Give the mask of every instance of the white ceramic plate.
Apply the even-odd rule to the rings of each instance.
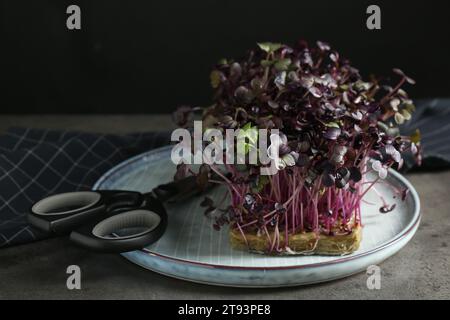
[[[228,241],[228,231],[225,227],[220,231],[216,231],[211,227],[212,221],[204,216],[204,208],[199,207],[203,197],[197,197],[181,204],[168,206],[169,220],[167,231],[158,242],[144,249],[122,254],[129,260],[143,267],[168,276],[191,281],[216,285],[242,287],[273,287],[303,285],[327,281],[345,277],[365,270],[369,265],[378,264],[398,251],[411,239],[419,226],[420,218],[420,205],[418,196],[412,185],[400,174],[391,170],[387,179],[391,185],[403,188],[408,187],[410,191],[404,201],[393,197],[393,193],[386,184],[376,184],[377,189],[390,204],[396,203],[396,209],[386,214],[379,213],[380,199],[372,190],[363,199],[376,205],[364,203],[362,208],[363,236],[360,248],[357,252],[346,256],[333,257],[325,256],[297,256],[277,257],[260,255],[232,249]],[[170,159],[170,147],[165,147],[142,154],[126,161],[107,172],[95,185],[93,189],[121,189],[147,192],[157,185],[172,181],[175,168]],[[226,191],[217,187],[211,191],[209,197],[218,198]]]

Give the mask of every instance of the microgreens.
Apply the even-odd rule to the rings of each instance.
[[[361,224],[361,200],[369,188],[374,187],[376,181],[366,181],[367,172],[376,172],[377,179],[385,179],[390,167],[399,168],[402,164],[402,153],[411,151],[420,163],[420,132],[408,137],[399,135],[397,126],[411,118],[415,106],[401,86],[415,82],[398,69],[393,70],[398,81],[391,85],[380,84],[378,79],[364,80],[355,68],[326,43],[320,42],[311,47],[305,42],[301,42],[295,47],[269,42],[261,43],[242,60],[221,60],[210,74],[211,84],[214,90],[214,104],[203,111],[203,119],[212,127],[224,130],[231,128],[241,128],[243,137],[248,139],[251,146],[254,141],[256,128],[277,129],[282,133],[277,144],[280,157],[277,167],[280,171],[273,176],[261,176],[256,165],[237,166],[225,165],[229,175],[222,183],[226,185],[231,195],[231,205],[221,213],[214,225],[216,229],[229,222],[244,233],[253,232],[267,236],[270,244],[268,251],[289,251],[288,240],[280,246],[279,233],[286,232],[286,240],[290,234],[307,231],[330,234],[351,232],[352,228]],[[183,106],[176,112],[175,117],[179,124],[185,126],[193,110]],[[202,165],[198,177],[199,183],[206,183],[211,172],[219,172],[216,166]],[[209,214],[215,210],[212,200],[208,199],[203,203]],[[396,208],[385,204],[379,211],[385,213]],[[185,166],[179,166],[179,170],[186,170]]]

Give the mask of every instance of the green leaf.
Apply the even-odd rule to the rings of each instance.
[[[288,70],[289,67],[291,63],[291,59],[287,58],[283,59],[281,59],[276,62],[275,65],[274,65],[276,69],[280,71],[284,71]]]
[[[247,154],[250,150],[252,148],[256,148],[257,144],[258,134],[258,130],[256,126],[252,126],[250,122],[246,124],[241,128],[240,129],[237,137],[238,143],[244,143],[244,153]]]
[[[266,59],[262,60],[261,61],[261,66],[266,67],[268,67],[272,65],[275,61],[265,60]]]
[[[279,43],[263,42],[264,43],[257,43],[258,46],[264,51],[268,53],[270,53],[274,52],[283,46]]]
[[[328,127],[336,128],[340,128],[339,124],[335,122],[331,122],[324,124]]]
[[[407,120],[407,121],[411,119],[411,115],[409,111],[405,109],[404,108],[401,112],[405,120]]]
[[[387,133],[389,130],[389,128],[384,122],[378,121],[377,124],[380,129],[384,132]]]
[[[258,134],[258,130],[256,126],[253,126],[252,128],[251,122],[249,122],[243,127],[242,127],[238,137],[241,136],[244,138],[246,138],[251,142],[249,143],[256,144],[257,142]]]
[[[217,70],[213,70],[210,75],[210,81],[212,88],[218,88],[221,82],[220,72]]]
[[[251,122],[249,122],[245,124],[241,129],[241,130],[245,131],[251,128]]]
[[[421,134],[419,129],[415,129],[417,130],[410,136],[411,142],[414,142],[412,143],[418,144],[420,142],[421,138]]]
[[[261,176],[258,176],[256,181],[252,189],[253,192],[257,192],[257,193],[261,192],[266,184],[269,183],[269,179],[268,176],[264,175],[259,175]]]
[[[394,116],[395,122],[400,125],[404,123],[405,119],[403,115],[398,112],[396,112]]]
[[[415,105],[411,103],[405,103],[404,107],[409,113],[413,113],[415,110]]]

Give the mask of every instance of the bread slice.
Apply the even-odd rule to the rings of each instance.
[[[329,235],[323,234],[317,235],[313,232],[306,232],[289,235],[289,241],[288,246],[289,250],[284,250],[280,253],[275,254],[294,255],[344,255],[352,253],[358,249],[362,238],[362,227],[358,225],[352,229],[351,233],[345,234]],[[240,231],[235,228],[230,228],[229,237],[232,248],[266,254],[268,253],[269,241],[265,235],[250,234],[246,233],[244,238]],[[285,234],[280,232],[280,248],[284,248]],[[269,235],[273,238],[273,234]]]

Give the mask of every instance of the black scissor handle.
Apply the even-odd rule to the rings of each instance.
[[[118,207],[125,208],[134,208],[139,207],[143,200],[142,196],[139,192],[125,191],[80,191],[76,192],[63,193],[50,196],[39,201],[32,206],[28,215],[28,219],[31,224],[41,230],[48,233],[58,233],[56,234],[66,233],[99,216],[104,215]]]
[[[84,210],[88,209],[98,203],[101,199],[101,194],[97,192],[91,191],[81,191],[77,192],[71,192],[58,194],[47,197],[39,201],[32,206],[31,210],[34,214],[42,216],[57,216],[68,215]]]
[[[76,192],[63,193],[50,196],[39,201],[32,206],[28,215],[28,219],[30,224],[44,232],[60,234],[69,232],[74,228],[84,223],[94,216],[103,213],[106,209],[101,193],[92,191],[82,191]]]
[[[97,251],[113,253],[125,252],[140,249],[157,241],[165,232],[167,225],[167,213],[159,200],[155,199],[147,199],[147,203],[141,208],[136,210],[116,212],[101,220],[83,226],[70,234],[71,240],[81,246]],[[138,231],[121,234],[119,230],[131,229],[139,227]]]

